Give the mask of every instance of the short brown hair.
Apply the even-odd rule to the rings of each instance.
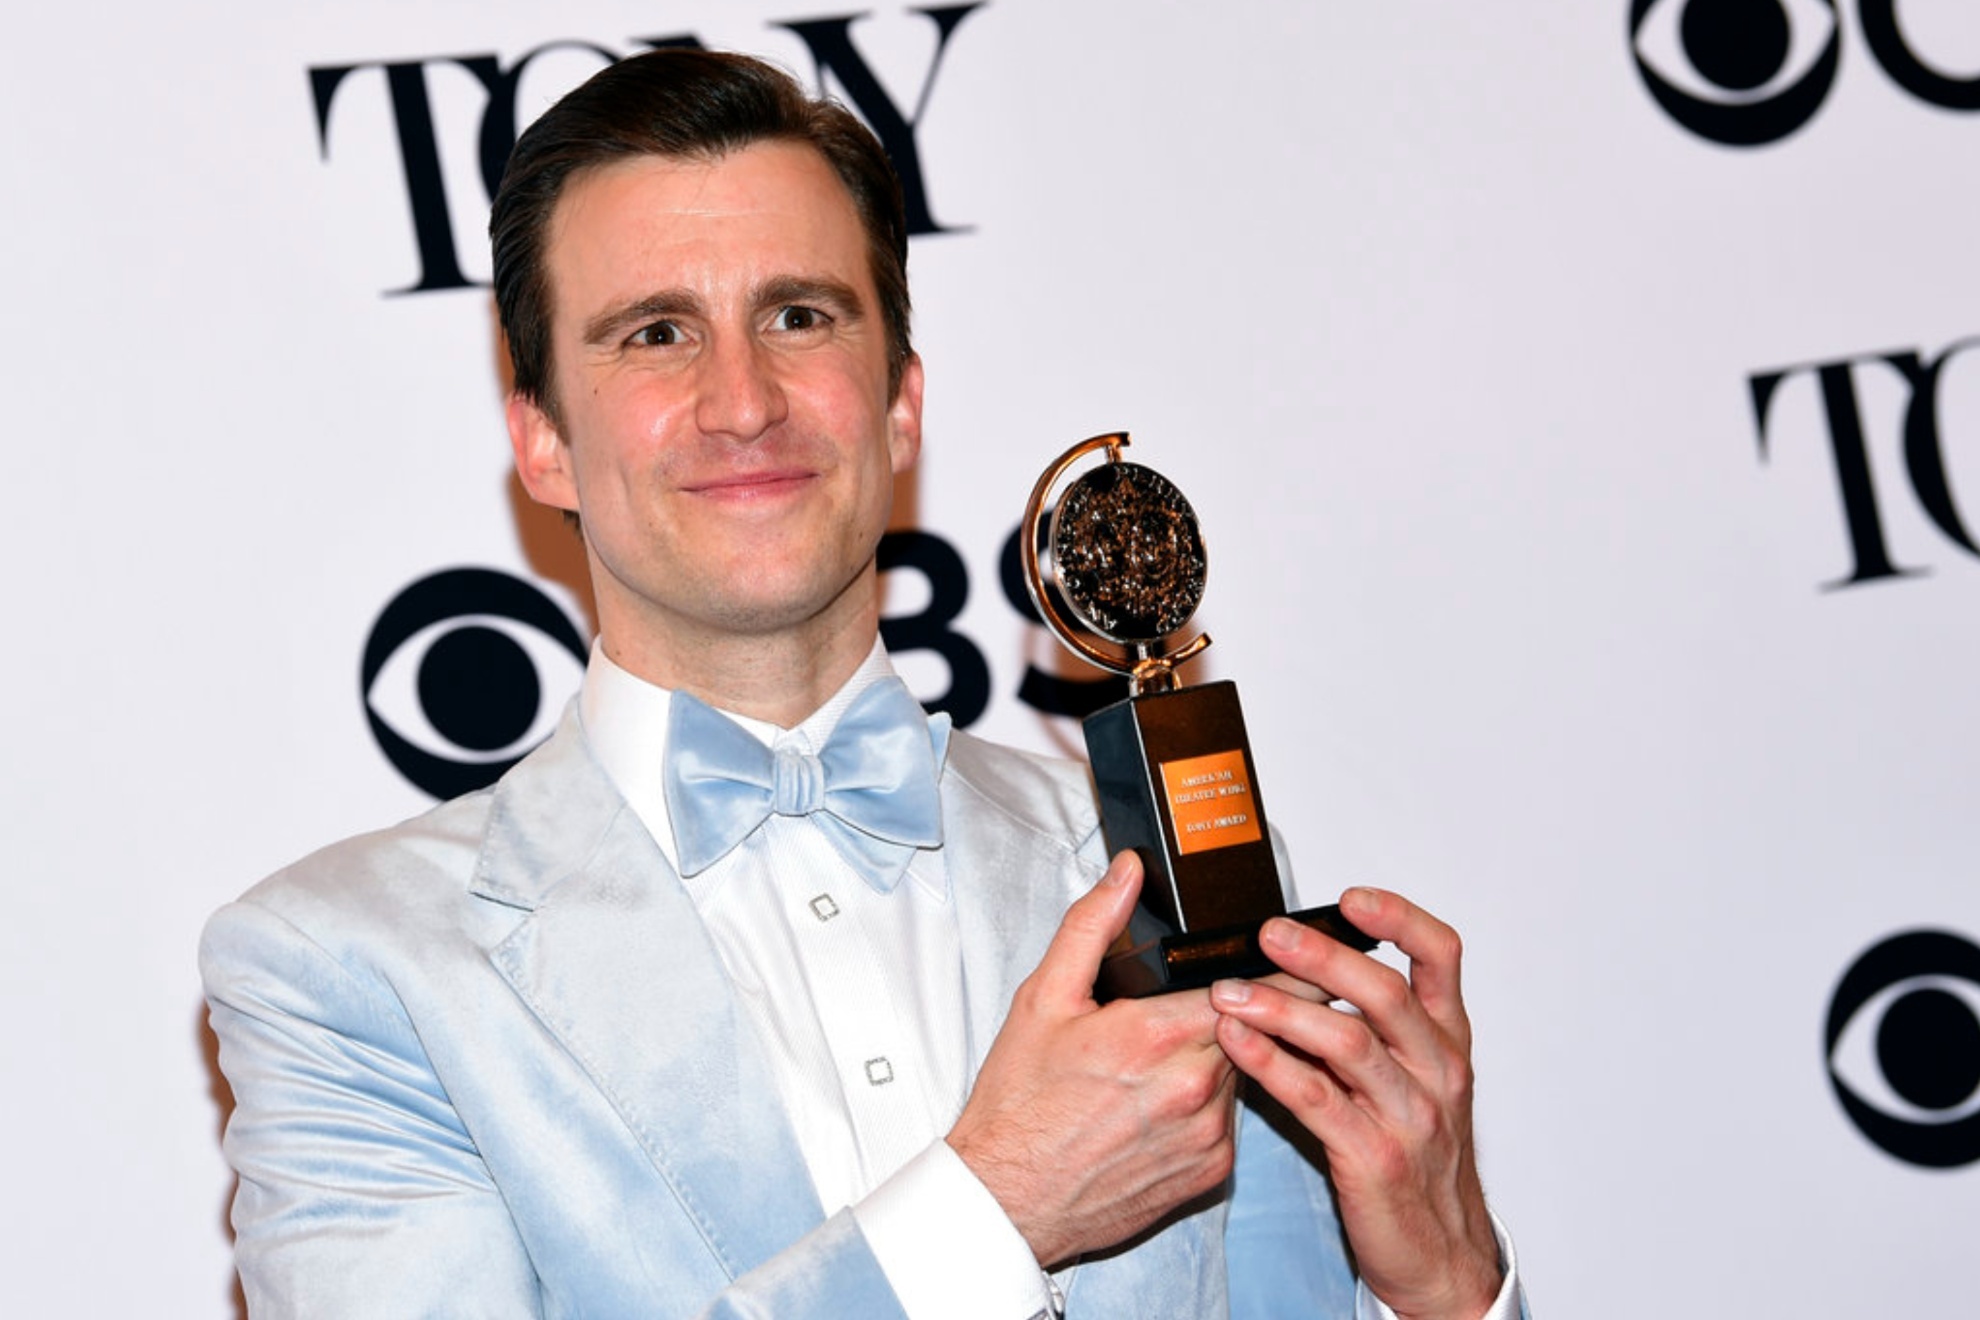
[[[587,170],[639,155],[711,160],[761,141],[808,143],[825,158],[849,193],[866,234],[871,271],[889,341],[889,392],[896,392],[911,349],[906,271],[907,229],[900,184],[877,138],[841,104],[809,95],[787,74],[753,57],[687,48],[663,48],[612,64],[556,103],[520,136],[507,162],[489,218],[495,295],[511,358],[514,390],[557,418],[552,379],[550,322],[551,296],[545,261],[545,233],[568,181]]]

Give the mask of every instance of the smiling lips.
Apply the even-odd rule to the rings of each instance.
[[[795,490],[818,477],[817,471],[808,468],[789,467],[753,472],[730,473],[683,484],[681,488],[684,493],[723,501],[748,502],[772,498]]]

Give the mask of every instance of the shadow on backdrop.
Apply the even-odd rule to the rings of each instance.
[[[208,1023],[207,1009],[203,999],[196,1008],[194,1018],[194,1035],[208,1079],[208,1096],[214,1106],[216,1119],[214,1130],[216,1145],[224,1138],[225,1130],[235,1108],[234,1096],[218,1064],[218,1042]],[[229,1296],[233,1320],[247,1320],[247,1309],[238,1274],[229,1269]],[[231,1177],[219,1208],[220,1226],[231,1246],[233,1236],[229,1212],[239,1179]]]

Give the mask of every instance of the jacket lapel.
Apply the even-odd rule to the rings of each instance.
[[[963,953],[966,1013],[970,1031],[972,1078],[1001,1026],[1017,988],[1037,967],[1067,907],[1096,882],[1105,864],[1098,859],[1097,818],[1082,770],[1073,764],[1030,757],[957,733],[952,736],[944,773],[945,853]]]
[[[639,1147],[731,1277],[748,1271],[820,1223],[822,1212],[759,1045],[738,1010],[718,956],[671,866],[592,757],[572,707],[555,736],[499,784],[474,889],[480,897],[530,913],[490,955],[495,968],[609,1099]]]

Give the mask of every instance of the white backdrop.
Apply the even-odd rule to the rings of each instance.
[[[1958,499],[1979,481],[1980,367],[1953,355],[1922,394],[1887,356],[1932,360],[1980,329],[1972,227],[1980,114],[1946,105],[1980,66],[1980,14],[1958,0],[1906,0],[1894,10],[1903,46],[1938,82],[1896,73],[1868,37],[1891,0],[1797,0],[1767,47],[1767,6],[1676,0],[1548,5],[986,0],[955,24],[931,84],[937,23],[887,2],[849,30],[912,131],[939,232],[915,240],[911,268],[929,387],[927,454],[906,508],[967,566],[968,600],[952,627],[988,662],[990,702],[975,729],[1034,747],[1075,746],[1077,729],[1017,700],[1026,665],[1053,655],[999,589],[998,554],[1042,465],[1085,435],[1121,427],[1194,501],[1212,545],[1209,672],[1241,680],[1266,793],[1316,902],[1359,880],[1408,891],[1466,932],[1485,1175],[1543,1314],[1608,1317],[1957,1314],[1972,1303],[1954,1236],[1980,1213],[1980,1144],[1956,1122],[1980,1107],[1971,981],[1914,981],[1969,1012],[1929,1040],[1858,1023],[1837,1066],[1859,1093],[1925,1130],[1945,1169],[1886,1155],[1837,1103],[1823,1032],[1833,990],[1863,950],[1919,927],[1980,940],[1974,680],[1980,559],[1959,543]],[[14,20],[0,93],[8,200],[4,348],[16,499],[0,530],[13,607],[4,799],[14,898],[0,927],[6,1069],[0,1095],[0,1252],[17,1314],[230,1316],[221,1114],[193,961],[207,912],[302,851],[428,805],[372,738],[358,668],[372,624],[401,589],[443,568],[477,566],[531,581],[583,626],[574,548],[557,523],[523,507],[507,471],[490,300],[482,287],[403,293],[422,273],[385,63],[421,66],[462,276],[486,275],[475,142],[488,96],[459,56],[507,68],[546,42],[587,42],[617,53],[686,32],[820,74],[794,23],[855,12],[811,1],[271,6],[212,0],[169,6],[61,6]],[[1713,143],[1654,100],[1643,65],[1696,99],[1773,110],[1834,44],[1835,76],[1796,129],[1756,147]],[[572,47],[533,60],[517,90],[523,120],[600,61]],[[956,603],[907,571],[891,574],[890,614]],[[538,644],[544,710],[560,705],[577,669]],[[411,738],[419,701],[373,688],[370,706]],[[901,656],[925,698],[949,683],[932,651]],[[326,116],[320,121],[309,70],[347,67]],[[1902,1076],[1937,1067],[1938,1099],[1919,1105]],[[1866,458],[1852,523],[1839,472]],[[1781,371],[1763,426],[1752,381]],[[1866,574],[1864,544],[1913,574]],[[1741,10],[1743,47],[1712,26]]]

